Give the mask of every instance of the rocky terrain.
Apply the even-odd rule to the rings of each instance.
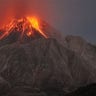
[[[95,89],[96,91],[96,84],[95,86],[96,80],[96,46],[93,45],[87,42],[83,39],[81,37],[75,36],[67,36],[61,40],[56,34],[52,36],[51,34],[47,39],[41,36],[36,34],[35,38],[28,38],[25,36],[22,41],[19,41],[18,35],[19,37],[20,33],[14,32],[7,37],[1,40],[0,41],[0,96],[88,96],[89,92],[91,96],[96,96],[91,94],[96,94]],[[46,27],[44,27],[45,29],[42,30],[46,30]],[[50,29],[51,28],[47,28],[48,29]]]

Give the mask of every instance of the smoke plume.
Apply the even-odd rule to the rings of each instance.
[[[9,22],[11,18],[15,17],[16,18],[25,17],[23,16],[27,15],[28,11],[28,2],[29,4],[28,0],[0,0],[0,8],[1,6],[0,11],[0,26],[4,25],[4,24]]]
[[[42,20],[42,18],[51,24],[54,25],[54,23],[58,24],[55,22],[57,22],[59,15],[58,17],[57,10],[57,4],[56,6],[54,2],[53,1],[55,0],[0,0],[0,8],[1,6],[0,11],[0,27],[8,23],[13,17],[18,18],[23,17],[27,15],[30,16],[28,15],[32,16],[31,15],[33,16],[34,15],[41,18]],[[60,18],[59,19],[60,21]]]

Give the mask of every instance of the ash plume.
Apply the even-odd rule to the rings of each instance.
[[[14,10],[13,14],[16,18],[20,18],[25,16],[28,12],[28,0],[15,0],[12,5],[13,5],[13,10],[14,8],[13,12]]]
[[[8,23],[11,18],[15,17],[16,18],[20,18],[25,16],[28,12],[28,0],[0,0],[0,8],[1,6],[0,10],[1,14],[0,12],[0,27],[6,23]]]

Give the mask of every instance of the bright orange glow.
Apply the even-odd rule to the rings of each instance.
[[[14,27],[13,19],[8,26],[7,24],[4,28],[6,30],[5,33],[4,32],[2,36],[0,36],[0,39],[2,39],[8,35],[10,34],[10,30]]]
[[[36,17],[27,17],[27,20],[33,25],[31,26],[37,29],[39,28],[39,26],[38,21]]]
[[[29,33],[26,33],[29,38],[32,34],[32,32],[27,32]]]
[[[40,24],[38,23],[40,23],[38,19],[35,17],[26,17],[24,18],[18,19],[14,19],[7,25],[3,27],[4,31],[0,37],[0,39],[4,39],[3,38],[8,36],[11,32],[14,32],[11,30],[17,30],[17,32],[21,32],[21,39],[25,33],[28,37],[33,36],[32,28],[34,28],[34,29],[38,31],[36,32],[39,32],[43,37],[48,38],[46,34],[40,29]],[[26,31],[27,29],[27,33]]]
[[[27,19],[31,24],[33,28],[35,28],[39,33],[40,31],[40,35],[41,33],[46,39],[47,37],[44,33],[40,28],[39,25],[40,27],[38,19],[35,17],[27,17]]]

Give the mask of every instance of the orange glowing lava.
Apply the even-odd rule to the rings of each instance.
[[[29,33],[26,33],[29,38],[32,34],[32,32],[27,32]]]
[[[39,31],[41,35],[42,34],[46,39],[47,37],[44,33],[40,28],[39,26],[39,22],[37,18],[35,17],[27,17],[27,20],[31,23],[32,27]]]
[[[32,28],[34,28],[38,33],[39,31],[39,35],[40,33],[43,37],[48,38],[46,34],[40,29],[40,24],[39,20],[35,17],[32,17],[28,16],[20,19],[14,19],[7,25],[3,27],[4,32],[0,35],[0,39],[2,39],[6,37],[11,33],[12,33],[14,29],[18,32],[21,32],[21,39],[25,33],[26,35],[27,36],[29,37],[32,36],[33,34]]]

